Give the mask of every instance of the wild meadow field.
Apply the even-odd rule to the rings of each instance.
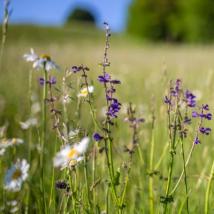
[[[212,114],[214,107],[214,46],[210,45],[147,44],[125,35],[109,34],[108,24],[104,26],[104,31],[100,31],[90,26],[82,26],[74,25],[61,28],[26,26],[9,26],[0,71],[0,213],[146,213],[214,213],[213,175],[214,171],[213,121]]]

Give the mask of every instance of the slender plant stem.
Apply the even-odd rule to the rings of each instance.
[[[209,199],[210,191],[212,183],[212,182],[214,175],[214,161],[213,161],[211,169],[208,183],[206,192],[205,197],[205,209],[204,213],[207,214],[209,213]]]
[[[188,188],[187,176],[186,169],[186,164],[185,157],[184,148],[183,139],[181,139],[181,143],[182,155],[183,164],[184,176],[185,187],[186,195],[186,205],[187,213],[189,213],[189,203]]]
[[[4,52],[7,36],[8,27],[9,19],[9,8],[10,0],[4,0],[4,14],[2,28],[2,36],[1,43],[0,58],[0,72],[3,64],[3,58]]]
[[[45,213],[47,213],[47,210],[45,198],[44,181],[44,148],[45,150],[44,146],[46,142],[47,134],[47,108],[46,104],[47,96],[47,83],[46,85],[47,79],[47,72],[44,68],[44,79],[45,83],[43,89],[43,99],[42,103],[43,103],[42,120],[43,128],[42,132],[41,147],[40,162],[41,178],[40,185],[42,196],[43,204],[44,210],[45,208]],[[44,67],[45,69],[45,64]]]
[[[184,169],[183,169],[181,174],[176,184],[170,193],[171,196],[177,189],[181,181],[184,174]],[[193,143],[188,156],[186,161],[185,168],[186,168],[188,164],[190,159],[195,146],[195,144]]]
[[[153,186],[153,175],[152,173],[149,177],[149,199],[150,213],[153,214],[154,212],[154,201]],[[150,151],[150,173],[154,172],[153,171],[153,164],[154,148],[154,130],[152,130],[151,148]]]

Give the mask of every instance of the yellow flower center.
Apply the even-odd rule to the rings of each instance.
[[[87,97],[86,96],[88,95],[88,91],[87,88],[83,88],[83,90],[82,88],[80,92],[81,96]]]
[[[50,56],[46,54],[42,54],[40,57],[40,58],[45,59],[48,61],[51,61],[51,57]]]
[[[12,140],[12,144],[16,144],[17,142],[17,141],[14,137]]]
[[[20,169],[15,169],[17,170],[13,173],[12,178],[12,180],[17,180],[20,176],[21,178],[22,173]]]
[[[68,158],[72,158],[76,155],[78,155],[77,149],[76,151],[73,147],[73,149],[71,149],[67,155]]]

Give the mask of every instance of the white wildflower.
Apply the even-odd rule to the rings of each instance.
[[[2,148],[1,150],[0,148],[0,156],[3,156],[6,150],[4,149],[6,148]]]
[[[9,147],[10,146],[22,144],[24,143],[24,140],[19,138],[14,138],[10,139],[2,138],[4,139],[0,139],[0,149]]]
[[[72,139],[76,137],[79,133],[79,129],[74,129],[76,130],[70,130],[68,134],[69,139]]]
[[[18,159],[16,163],[7,171],[5,178],[5,185],[4,187],[6,190],[16,192],[21,190],[22,183],[27,179],[28,175],[28,171],[30,166],[29,165],[25,159],[21,160]]]
[[[58,152],[54,158],[53,162],[55,167],[59,167],[62,169],[64,169],[66,167],[72,166],[76,165],[79,161],[83,160],[83,155],[86,151],[87,150],[90,139],[88,137],[84,137],[79,143],[72,146],[70,145],[66,145],[62,150]]]
[[[29,129],[29,128],[37,125],[38,123],[38,122],[37,118],[30,118],[24,122],[20,122],[20,125],[23,130],[25,130]]]
[[[33,68],[38,69],[36,70],[41,69],[45,69],[46,71],[55,70],[59,70],[59,66],[53,61],[52,61],[50,56],[45,54],[44,54],[40,56],[39,56],[35,53],[33,49],[32,50],[31,48],[30,53],[24,54],[24,59],[28,62],[33,62]]]
[[[89,86],[87,87],[89,88],[85,87],[81,89],[79,94],[76,96],[81,97],[87,97],[88,95],[88,93],[93,93],[94,91],[94,86]]]

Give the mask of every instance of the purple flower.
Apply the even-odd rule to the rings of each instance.
[[[211,131],[211,128],[200,127],[199,130],[202,134],[209,135]]]
[[[177,79],[175,84],[175,88],[171,88],[170,91],[171,95],[175,97],[177,97],[181,89],[181,80],[179,79]]]
[[[39,79],[39,83],[42,87],[45,83],[45,79],[41,77]]]
[[[71,71],[72,69],[73,73],[77,73],[77,72],[81,71],[82,67],[83,66],[72,66]]]
[[[186,90],[185,95],[186,100],[187,104],[187,106],[191,107],[195,107],[196,105],[196,99],[195,101],[196,97],[196,96],[192,94],[193,93],[188,90]]]
[[[50,77],[50,79],[46,82],[52,85],[56,84],[56,78],[54,77]]]
[[[104,138],[98,133],[94,133],[93,135],[93,139],[98,142],[102,140]]]
[[[202,105],[202,109],[205,110],[207,110],[208,112],[209,108],[208,104],[204,104],[206,105]]]
[[[191,124],[191,119],[189,117],[185,116],[184,119],[183,123],[184,122],[186,124]]]
[[[166,95],[164,98],[164,103],[171,105],[171,101]]]
[[[200,115],[196,112],[194,110],[192,113],[192,117],[196,118],[197,117]]]
[[[111,78],[109,74],[108,73],[104,73],[104,75],[98,76],[98,78],[99,82],[104,83],[105,83],[109,82]]]
[[[197,136],[194,141],[194,144],[200,144],[200,140],[199,140],[198,136]]]
[[[112,97],[112,102],[109,107],[108,110],[107,115],[114,118],[117,117],[117,113],[118,113],[121,107],[121,105],[118,101],[117,99],[113,98]]]

